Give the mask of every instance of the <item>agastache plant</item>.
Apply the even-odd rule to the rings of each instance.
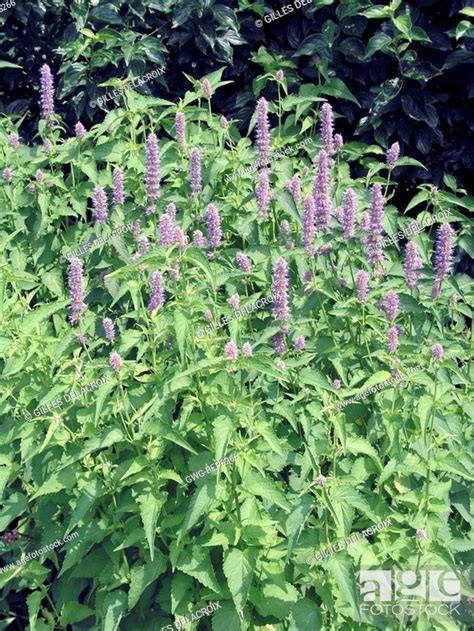
[[[163,279],[161,274],[158,270],[152,273],[150,280],[150,298],[148,306],[148,312],[151,316],[155,311],[163,306],[165,302],[165,292],[163,284]]]
[[[123,172],[120,168],[116,167],[113,172],[113,185],[112,192],[114,208],[116,208],[124,203],[125,199],[124,188],[124,183]]]
[[[438,230],[435,248],[435,253],[434,257],[436,278],[432,290],[432,297],[436,299],[440,296],[441,286],[442,281],[446,279],[452,271],[453,263],[452,259],[454,248],[454,231],[449,223],[444,223]]]
[[[423,263],[417,245],[411,241],[406,244],[405,257],[403,267],[404,275],[408,286],[412,289],[416,288],[418,280],[421,278],[421,274],[417,271],[422,267]]]
[[[321,118],[320,127],[323,149],[328,153],[326,154],[331,155],[335,152],[334,141],[334,123],[332,106],[328,103],[324,103],[321,109]]]
[[[148,200],[157,200],[160,196],[160,157],[158,140],[156,134],[153,132],[148,135],[146,142],[146,195]]]
[[[384,203],[384,198],[381,185],[379,183],[375,183],[372,188],[371,193],[371,203],[369,217],[369,234],[366,243],[368,251],[369,262],[374,265],[384,262],[384,256],[382,250],[382,246],[383,240],[382,236],[383,230]]]
[[[315,204],[312,195],[308,195],[304,200],[302,219],[302,243],[307,254],[311,256],[316,252],[313,244],[316,233],[315,216]]]
[[[349,188],[344,192],[343,207],[341,217],[341,221],[343,228],[343,238],[348,240],[355,236],[355,221],[357,205],[357,197],[353,189]]]
[[[273,271],[273,294],[274,298],[273,313],[274,318],[280,322],[284,322],[291,319],[291,313],[289,305],[289,267],[287,262],[283,257],[279,257],[275,263]]]
[[[221,220],[219,212],[216,206],[212,204],[209,204],[206,210],[207,233],[207,237],[208,245],[212,248],[216,249],[220,247],[222,238]]]
[[[328,228],[332,210],[332,204],[330,196],[330,183],[329,162],[327,153],[324,149],[319,152],[318,158],[317,171],[314,178],[313,189],[313,196],[315,205],[316,223],[318,231],[325,232]]]
[[[197,148],[192,148],[190,155],[190,178],[191,196],[194,197],[200,192],[202,188],[201,183],[201,151]]]
[[[180,111],[176,113],[175,121],[176,141],[179,143],[181,151],[184,151],[186,147],[185,130],[185,113]]]
[[[257,104],[256,138],[257,142],[257,152],[260,165],[261,164],[266,164],[271,155],[270,134],[270,128],[268,118],[268,103],[264,97],[261,97]]]
[[[272,193],[270,188],[269,171],[268,169],[263,169],[259,174],[259,181],[256,190],[257,205],[260,212],[260,218],[264,220],[268,219],[268,209],[270,205],[272,197]]]
[[[108,224],[108,203],[106,194],[104,188],[98,185],[94,189],[92,202],[95,213],[95,217],[96,223],[101,224]]]
[[[40,93],[42,116],[43,118],[48,119],[54,114],[54,83],[52,74],[50,68],[46,63],[40,68]]]
[[[71,304],[70,310],[71,310],[70,320],[71,324],[77,324],[82,313],[86,310],[87,306],[84,302],[85,293],[84,289],[83,266],[81,260],[78,258],[73,258],[70,264],[69,270],[68,281]]]

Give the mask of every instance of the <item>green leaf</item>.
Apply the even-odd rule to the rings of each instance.
[[[102,631],[117,631],[121,620],[127,608],[127,595],[125,591],[119,590],[115,590],[115,591],[108,593],[104,600],[103,607],[104,616],[103,620]]]
[[[208,478],[204,480],[203,484],[198,487],[190,501],[188,508],[181,527],[181,532],[185,533],[189,531],[207,511],[215,495],[215,486],[216,482],[214,478]]]
[[[209,550],[198,546],[194,546],[189,553],[184,551],[178,559],[177,568],[187,574],[198,580],[201,584],[219,594],[221,593],[221,588],[219,582],[216,577],[212,563]]]
[[[22,69],[23,67],[19,65],[15,64],[11,62],[0,60],[0,68],[17,68]]]
[[[284,494],[271,479],[265,477],[255,470],[251,470],[247,474],[243,482],[243,487],[245,491],[254,495],[259,496],[279,506],[286,511],[289,512],[291,507]]]
[[[459,12],[470,17],[474,17],[474,8],[472,7],[463,7]]]
[[[184,313],[178,310],[175,310],[174,317],[174,327],[176,335],[176,340],[178,347],[181,359],[184,363],[185,357],[185,344],[188,334],[189,327],[189,323],[187,318]]]
[[[68,625],[72,625],[94,615],[94,610],[86,606],[79,603],[71,602],[67,602],[64,606],[61,616],[61,625],[65,627]]]
[[[150,552],[150,556],[152,561],[154,560],[154,542],[156,529],[156,525],[159,514],[164,501],[162,498],[154,496],[151,492],[147,494],[139,496],[136,501],[140,504],[140,513]]]
[[[227,551],[224,558],[223,569],[225,575],[227,579],[227,583],[237,610],[243,609],[247,602],[249,590],[251,585],[255,568],[257,554],[257,550],[249,548],[243,551],[237,548],[234,548]]]
[[[130,611],[139,601],[143,591],[161,575],[166,569],[166,561],[164,555],[158,551],[157,556],[154,560],[144,565],[135,565],[131,570],[131,575],[130,588],[128,594],[128,607]]]
[[[36,631],[37,627],[36,623],[39,610],[41,602],[43,598],[43,594],[39,591],[35,591],[28,595],[27,600],[26,598],[27,604],[28,612],[30,628],[31,631]]]
[[[323,629],[322,620],[320,607],[308,598],[300,598],[291,610],[289,631],[299,631],[303,629],[312,630]]]

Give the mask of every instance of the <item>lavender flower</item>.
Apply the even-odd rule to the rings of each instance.
[[[297,336],[294,342],[294,349],[296,352],[300,352],[302,350],[306,347],[306,341],[304,337],[305,336]]]
[[[160,245],[164,246],[168,246],[172,245],[175,241],[175,225],[172,217],[166,211],[160,218],[159,223]]]
[[[368,232],[370,228],[370,222],[369,215],[366,211],[361,214],[360,221],[360,227],[361,231],[366,232]]]
[[[387,164],[390,168],[393,168],[399,157],[400,151],[400,146],[398,142],[394,142],[391,146],[387,152],[386,156],[386,160]]]
[[[332,205],[330,195],[330,189],[329,166],[328,153],[323,149],[319,152],[318,159],[318,166],[313,185],[313,195],[315,204],[316,222],[318,230],[323,232],[327,229],[332,209]]]
[[[316,484],[320,486],[324,486],[326,484],[327,478],[323,475],[321,474],[317,476],[317,477],[315,480]]]
[[[19,140],[20,140],[19,136],[17,132],[11,132],[9,135],[9,143],[12,149],[15,151],[18,149],[19,145]]]
[[[54,113],[54,86],[52,73],[48,65],[44,64],[40,70],[40,95],[42,111],[42,117],[46,119],[50,118]]]
[[[286,368],[286,364],[285,363],[282,359],[277,359],[275,363],[276,367],[280,370],[284,370]]]
[[[116,351],[112,351],[109,357],[109,364],[112,369],[116,371],[119,371],[122,366],[123,361],[122,360],[121,356]]]
[[[157,200],[160,196],[160,157],[158,140],[156,134],[152,132],[148,136],[146,142],[146,195],[149,200]]]
[[[284,354],[286,350],[285,345],[285,340],[284,335],[280,332],[275,334],[272,338],[275,353],[282,355]]]
[[[151,290],[149,303],[148,306],[148,312],[151,316],[155,310],[162,307],[165,302],[165,293],[162,276],[159,271],[155,271],[151,276],[150,281],[150,290]]]
[[[264,97],[261,97],[257,103],[256,140],[257,138],[257,152],[259,161],[263,164],[267,162],[271,154],[270,135],[270,130],[268,118],[268,103]]]
[[[443,360],[444,354],[444,350],[441,344],[434,344],[432,347],[432,356],[435,361],[440,362]]]
[[[303,231],[302,238],[302,244],[304,245],[306,253],[312,256],[315,252],[313,244],[316,232],[315,219],[315,206],[313,197],[309,195],[305,198],[304,202],[302,218],[302,227]]]
[[[197,148],[192,148],[190,155],[190,174],[191,196],[194,197],[202,190],[201,179],[201,151]]]
[[[225,345],[224,354],[225,358],[234,362],[237,361],[239,353],[238,348],[235,342],[234,341],[230,341]]]
[[[328,103],[324,103],[321,109],[321,124],[320,126],[323,145],[324,150],[331,156],[334,152],[334,128],[333,111],[331,105]]]
[[[395,291],[391,290],[387,294],[386,298],[382,305],[387,317],[391,322],[394,321],[399,312],[399,299],[398,295]]]
[[[249,274],[251,271],[252,265],[251,267],[251,262],[249,258],[245,253],[241,252],[237,252],[235,258],[236,262],[238,266],[244,273]]]
[[[185,250],[188,244],[188,238],[180,226],[175,226],[174,233],[175,241],[179,246],[180,250],[183,251]]]
[[[113,203],[115,208],[124,203],[125,199],[124,194],[124,186],[123,171],[118,167],[113,170],[113,191],[112,189],[113,197]]]
[[[235,293],[228,299],[228,303],[231,308],[236,311],[240,308],[240,299],[239,294]]]
[[[203,315],[208,320],[212,320],[213,316],[211,311],[207,310],[206,310]]]
[[[348,188],[344,194],[343,208],[342,210],[341,221],[343,228],[343,237],[347,240],[354,237],[355,227],[355,220],[357,205],[357,196],[352,188]]]
[[[113,342],[116,336],[114,323],[111,319],[106,317],[102,321],[105,336],[109,341]]]
[[[179,144],[182,151],[184,151],[186,147],[185,130],[185,116],[184,112],[177,112],[175,118],[176,140]]]
[[[155,212],[156,208],[154,204],[150,204],[146,207],[145,212],[145,216],[148,216],[146,217],[153,215]]]
[[[279,69],[280,70],[277,70],[275,77],[277,81],[283,81],[284,77],[284,73],[283,70]]]
[[[269,169],[263,169],[259,174],[259,182],[256,188],[257,205],[260,212],[260,218],[264,220],[268,219],[268,210],[272,197],[272,193],[270,188],[269,173]]]
[[[228,128],[229,124],[229,123],[226,117],[222,115],[220,118],[220,126],[225,130]]]
[[[426,533],[425,529],[418,529],[416,532],[416,538],[421,540],[426,539]]]
[[[41,183],[44,179],[44,175],[40,169],[38,169],[35,174],[35,177],[37,181]]]
[[[98,185],[94,189],[92,202],[95,213],[95,217],[96,223],[103,224],[108,224],[108,206],[107,197],[104,188]]]
[[[369,262],[374,265],[383,262],[384,258],[382,250],[382,242],[384,207],[384,199],[381,184],[375,183],[372,188],[371,193],[371,205],[369,217],[369,235],[366,243],[368,250],[368,254]]]
[[[75,136],[79,138],[83,138],[86,134],[86,130],[83,124],[79,121],[80,122],[77,122],[74,128],[75,134]]]
[[[206,244],[206,240],[201,230],[195,230],[193,233],[193,243],[194,247],[204,247]]]
[[[421,275],[417,270],[421,268],[423,264],[422,260],[419,254],[418,247],[414,242],[411,241],[406,244],[404,266],[403,264],[404,275],[410,288],[415,288],[417,285],[417,281],[420,279]]]
[[[295,204],[301,203],[302,196],[301,195],[301,180],[299,176],[295,174],[286,184],[286,188],[292,193]]]
[[[136,241],[140,233],[141,227],[141,221],[142,220],[138,219],[133,222],[131,230],[132,234]]]
[[[203,87],[203,91],[207,99],[210,100],[213,94],[211,85],[208,79],[204,79],[202,86]]]
[[[336,389],[340,389],[341,385],[341,381],[338,379],[334,379],[332,383],[333,388]]]
[[[368,292],[368,288],[369,274],[363,270],[359,270],[356,275],[357,293],[358,300],[365,304]]]
[[[399,346],[399,341],[398,337],[399,335],[397,326],[391,326],[388,331],[388,335],[387,346],[390,353],[395,353]]]
[[[218,209],[214,204],[208,204],[206,211],[207,233],[208,241],[208,245],[213,248],[218,248],[221,244],[222,236],[221,221]]]
[[[78,322],[80,316],[87,307],[87,306],[84,302],[85,291],[84,293],[83,268],[80,258],[73,258],[70,264],[68,278],[68,282],[71,304],[71,310],[70,321],[72,325]]]
[[[143,256],[149,250],[150,246],[149,239],[144,235],[139,235],[136,239],[137,246],[139,250],[133,255],[132,260],[137,260]]]
[[[242,353],[243,355],[248,357],[252,356],[253,352],[252,351],[252,347],[250,343],[249,342],[245,342],[242,347]]]
[[[7,183],[11,183],[12,181],[13,176],[13,172],[11,168],[8,167],[4,169],[2,175],[4,176],[3,177]]]
[[[50,140],[46,138],[43,143],[43,148],[45,153],[48,154],[51,152],[52,148],[52,144]]]
[[[30,182],[27,187],[27,189],[28,193],[33,194],[35,193],[35,186],[34,182]]]
[[[173,220],[173,221],[176,219],[177,209],[174,203],[170,203],[166,206],[165,211]]]
[[[445,223],[438,229],[437,238],[435,249],[435,254],[434,258],[435,262],[436,280],[440,282],[448,277],[452,270],[453,265],[452,260],[454,245],[454,231],[449,223]]]
[[[334,139],[334,147],[336,152],[341,150],[343,146],[344,142],[343,143],[343,138],[341,134],[335,134]]]
[[[289,306],[289,271],[288,264],[284,258],[280,257],[276,261],[274,268],[273,279],[273,286],[272,291],[274,298],[273,315],[276,320],[287,321],[291,319],[291,314]]]

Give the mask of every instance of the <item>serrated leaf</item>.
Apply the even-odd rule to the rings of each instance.
[[[223,570],[227,580],[227,583],[237,610],[242,609],[246,604],[250,587],[252,582],[257,555],[257,550],[249,548],[243,551],[237,548],[233,548],[225,553],[223,566]]]
[[[130,588],[128,594],[128,607],[130,611],[139,601],[143,591],[161,575],[166,569],[166,561],[162,553],[158,551],[157,556],[154,560],[144,565],[134,566],[131,570],[131,575]]]
[[[151,492],[147,494],[139,496],[136,501],[140,504],[140,513],[150,552],[150,556],[152,561],[154,560],[154,544],[157,520],[162,506],[164,502],[162,498],[154,496]]]

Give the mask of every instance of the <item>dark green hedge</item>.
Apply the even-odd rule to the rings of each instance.
[[[130,2],[95,0],[86,2],[17,2],[15,6],[0,14],[1,77],[0,82],[0,110],[23,117],[22,135],[31,138],[36,132],[39,113],[37,99],[39,65],[47,61],[55,72],[58,83],[59,110],[70,127],[80,118],[83,122],[100,120],[104,112],[88,104],[111,88],[98,86],[111,78],[139,77],[157,67],[166,66],[165,74],[139,91],[177,100],[192,85],[182,74],[198,78],[224,65],[224,80],[233,81],[216,95],[216,108],[247,125],[258,92],[270,89],[261,75],[282,67],[293,81],[292,89],[297,90],[301,83],[323,82],[337,112],[344,115],[347,135],[356,132],[367,142],[375,141],[387,146],[397,139],[405,151],[429,166],[426,176],[441,184],[444,172],[455,175],[458,185],[468,186],[469,173],[474,169],[474,110],[471,103],[474,92],[474,11],[472,0],[424,0],[375,3],[365,0],[314,0],[298,10],[294,0],[284,16],[281,2],[222,1],[204,0]]]

